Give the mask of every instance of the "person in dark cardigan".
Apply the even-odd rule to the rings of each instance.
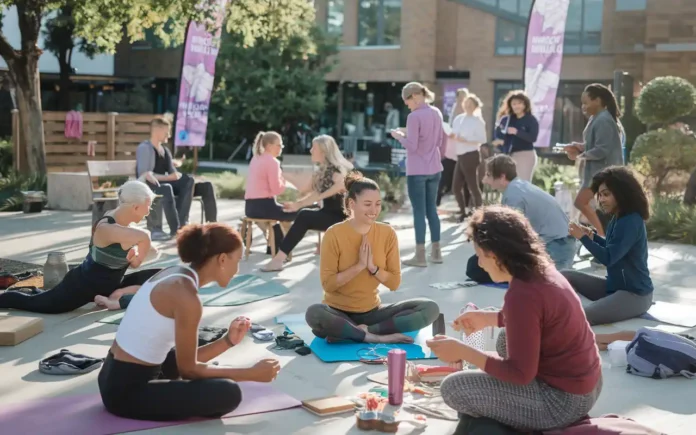
[[[191,204],[194,196],[201,196],[207,222],[215,222],[217,218],[217,207],[213,184],[207,181],[197,182],[189,175],[180,173],[175,167],[171,152],[164,144],[170,138],[171,126],[169,120],[163,117],[156,117],[151,122],[151,130],[150,139],[140,143],[136,150],[136,175],[140,181],[146,182],[155,193],[163,196],[162,205],[170,231],[169,237],[173,237],[179,229],[188,223]],[[153,240],[159,240],[168,238],[161,230],[160,224],[154,224],[152,231]]]
[[[613,217],[607,228],[606,238],[599,236],[595,231],[571,222],[569,226],[569,233],[580,241],[585,247],[599,262],[607,267],[607,277],[600,277],[573,270],[562,271],[575,290],[575,291],[594,302],[584,308],[589,324],[595,325],[612,323],[640,316],[646,312],[652,304],[654,288],[648,267],[648,251],[646,222],[649,217],[649,203],[644,190],[629,167],[615,166],[604,169],[594,176],[590,187],[593,193],[597,195],[602,209]]]
[[[497,145],[502,145],[503,152],[510,155],[516,163],[518,175],[522,180],[532,181],[534,171],[537,164],[537,156],[534,147],[539,131],[538,121],[532,113],[531,101],[524,91],[513,91],[506,98],[503,118],[507,115],[507,121],[499,123],[496,131],[496,137],[503,137],[493,142]]]

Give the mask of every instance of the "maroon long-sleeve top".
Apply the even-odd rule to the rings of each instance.
[[[503,307],[498,317],[499,327],[506,327],[507,358],[489,357],[483,371],[503,381],[523,385],[529,384],[536,378],[558,389],[573,394],[588,394],[594,389],[601,375],[601,361],[595,341],[595,337],[585,316],[580,300],[567,280],[554,267],[550,267],[544,276],[528,281],[513,278],[505,297]]]

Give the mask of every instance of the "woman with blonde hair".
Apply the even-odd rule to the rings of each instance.
[[[392,136],[402,144],[407,151],[406,167],[408,195],[412,205],[416,240],[416,252],[414,257],[405,261],[405,265],[417,267],[427,267],[425,249],[426,217],[430,229],[431,243],[431,263],[443,263],[440,244],[440,221],[437,211],[437,194],[443,166],[441,161],[447,146],[447,138],[443,126],[443,117],[440,111],[431,104],[436,96],[425,86],[416,82],[410,82],[402,90],[402,97],[411,112],[408,116],[406,129],[391,130]]]
[[[250,218],[267,219],[275,219],[281,221],[292,221],[297,213],[286,212],[281,205],[277,203],[276,196],[281,194],[286,189],[286,183],[278,158],[281,154],[284,147],[281,135],[274,131],[258,133],[252,148],[253,156],[250,162],[245,194],[245,215]]]
[[[446,194],[452,192],[454,175],[457,159],[456,150],[455,152],[456,144],[453,140],[448,140],[445,152],[442,156],[442,160],[443,170],[438,189],[436,205],[440,206],[442,197]],[[456,91],[456,100],[450,111],[447,124],[451,128],[456,117],[463,112],[463,105],[464,101],[469,94],[468,88],[461,88]]]
[[[133,226],[149,214],[150,208],[155,195],[145,183],[138,181],[127,181],[118,191],[118,207],[101,218],[94,225],[87,255],[82,263],[68,272],[60,283],[52,289],[31,295],[18,291],[6,291],[0,294],[0,308],[5,309],[9,308],[39,313],[56,314],[72,311],[90,302],[108,298],[111,294],[120,295],[134,293],[152,276],[161,269],[149,269],[125,275],[129,268],[138,269],[152,248],[149,232]]]
[[[480,146],[487,141],[486,125],[482,118],[476,115],[476,111],[480,111],[483,104],[475,94],[469,94],[464,103],[465,112],[457,117],[453,124],[453,131],[449,138],[456,143],[457,162],[454,175],[453,186],[453,191],[461,211],[461,221],[467,216],[467,210],[468,202],[463,192],[468,192],[473,201],[473,207],[478,208],[483,204],[478,172],[481,161]]]
[[[310,152],[313,163],[317,166],[312,178],[312,191],[297,202],[284,204],[283,208],[285,212],[298,214],[279,248],[279,253],[261,270],[265,272],[281,271],[288,256],[308,231],[313,230],[325,231],[331,226],[344,220],[346,217],[343,205],[343,195],[345,191],[344,180],[349,171],[353,169],[353,165],[343,156],[334,139],[327,135],[321,135],[313,139]],[[322,202],[321,208],[312,210],[302,208],[310,206],[318,202]]]

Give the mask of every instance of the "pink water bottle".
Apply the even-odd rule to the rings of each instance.
[[[390,405],[399,406],[403,403],[403,393],[405,380],[406,364],[406,352],[401,349],[393,349],[388,352],[387,360],[388,374],[388,400]]]

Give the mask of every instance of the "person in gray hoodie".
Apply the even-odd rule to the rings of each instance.
[[[588,220],[600,236],[604,236],[604,228],[595,208],[591,203],[594,195],[590,187],[594,175],[606,168],[612,166],[624,164],[622,146],[622,128],[619,120],[621,113],[613,92],[607,87],[601,84],[591,84],[586,87],[582,95],[582,110],[590,119],[583,133],[584,143],[573,143],[565,148],[570,160],[580,160],[583,165],[581,188],[575,200],[575,206]]]

